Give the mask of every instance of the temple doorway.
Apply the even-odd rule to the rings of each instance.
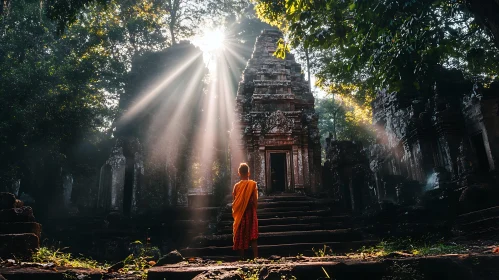
[[[270,176],[271,188],[272,192],[284,192],[286,188],[286,179],[287,175],[286,164],[286,153],[270,153]]]

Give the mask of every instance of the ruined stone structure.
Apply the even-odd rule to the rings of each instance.
[[[376,206],[375,191],[373,177],[365,151],[360,143],[355,143],[351,141],[336,141],[330,137],[326,139],[326,161],[323,167],[323,184],[328,195],[333,198],[341,209],[357,212],[361,212]]]
[[[117,212],[127,214],[127,215],[136,213],[137,209],[137,197],[143,183],[144,167],[142,157],[142,147],[137,139],[128,140],[124,139],[118,139],[112,150],[111,156],[101,168],[98,199],[98,208],[106,212]]]
[[[373,123],[376,133],[376,143],[370,147],[371,168],[374,175],[378,200],[390,200],[398,203],[411,202],[422,193],[444,188],[457,190],[494,181],[499,157],[499,122],[497,90],[492,87],[488,89],[481,89],[462,79],[443,80],[435,85],[434,92],[429,98],[414,96],[406,96],[393,92],[380,92],[372,103],[373,113]]]
[[[277,42],[283,35],[277,30],[264,30],[257,39],[252,57],[243,73],[243,79],[239,85],[236,101],[236,122],[231,133],[232,141],[231,151],[232,157],[232,170],[236,172],[238,164],[243,161],[248,162],[252,173],[251,177],[258,182],[260,190],[265,193],[278,192],[316,192],[320,183],[320,150],[319,135],[317,125],[318,120],[314,110],[314,98],[302,74],[300,65],[296,63],[292,54],[287,54],[285,59],[280,59],[272,56],[276,49]],[[232,173],[232,182],[237,181],[237,173]]]
[[[190,87],[194,95],[182,104],[186,107],[181,116],[189,115],[192,122],[196,122],[196,112],[201,112],[198,101],[203,89],[203,73],[193,78],[192,73],[204,68],[202,52],[188,42],[182,42],[162,52],[151,52],[134,58],[126,87],[126,92],[120,95],[119,107],[124,111],[130,110],[146,93],[155,92],[153,99],[126,121],[118,120],[114,134],[116,141],[100,171],[100,175],[97,208],[104,213],[113,212],[133,216],[142,212],[160,210],[166,207],[187,204],[187,191],[190,186],[184,181],[187,157],[185,151],[193,147],[192,140],[186,141],[183,135],[189,135],[190,131],[182,130],[173,130],[169,124],[186,91],[186,84]],[[171,142],[179,142],[182,138],[182,145],[172,148]],[[166,77],[175,77],[170,83],[162,83]],[[178,154],[176,161],[171,160],[173,154]],[[182,69],[181,74],[175,74],[178,69]]]
[[[499,143],[499,85],[493,84],[486,89],[468,81],[457,71],[442,70],[433,88],[433,92],[414,94],[380,91],[372,103],[373,117],[373,127],[376,134],[375,143],[363,146],[349,141],[326,140],[326,160],[323,171],[324,188],[339,204],[343,209],[353,211],[364,211],[372,206],[376,207],[376,202],[404,205],[420,204],[435,209],[439,207],[449,213],[471,211],[499,204],[497,184],[498,175]]]

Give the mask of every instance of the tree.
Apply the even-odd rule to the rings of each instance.
[[[89,6],[98,6],[107,10],[112,14],[116,11],[121,11],[114,9],[117,5],[127,7],[136,6],[142,2],[155,7],[161,7],[162,11],[156,10],[155,15],[167,25],[167,29],[169,33],[171,45],[178,43],[179,39],[186,39],[194,35],[198,31],[201,26],[218,25],[223,24],[224,18],[234,13],[238,13],[248,5],[248,0],[242,0],[227,1],[223,0],[167,0],[163,1],[153,0],[148,1],[136,0],[125,0],[121,1],[105,0],[48,0],[46,9],[48,17],[57,22],[59,32],[77,21],[79,13]]]
[[[27,0],[10,2],[9,12],[2,15],[0,19],[0,97],[0,156],[3,160],[0,164],[0,183],[4,187],[17,179],[22,178],[22,187],[33,188],[37,191],[50,193],[54,183],[53,178],[76,145],[96,141],[94,136],[100,135],[106,126],[105,120],[113,117],[115,111],[107,106],[107,97],[101,86],[106,61],[105,56],[97,49],[98,42],[87,37],[66,36],[61,39],[53,35],[57,27],[40,12],[40,5],[38,1]],[[42,191],[35,189],[41,187]]]
[[[327,87],[338,85],[354,85],[359,88],[354,97],[362,105],[367,98],[374,95],[377,89],[386,88],[406,93],[417,93],[430,94],[441,67],[461,69],[468,77],[489,81],[498,71],[498,53],[492,38],[462,2],[432,0],[418,1],[404,0],[354,1],[322,0],[318,1],[298,0],[277,1],[259,0],[256,7],[259,16],[266,21],[281,28],[286,34],[292,47],[302,45],[318,53],[320,65],[316,73],[321,85]]]
[[[321,98],[316,98],[315,105],[315,110],[319,118],[318,126],[320,133],[320,138],[321,146],[325,148],[326,142],[326,138],[330,138],[334,140],[349,140],[358,141],[364,143],[369,143],[372,139],[370,126],[371,116],[370,108],[366,106],[358,106],[353,101],[339,95],[334,95],[332,94]],[[324,161],[325,154],[321,155]],[[326,151],[323,148],[323,153]]]
[[[465,0],[466,7],[472,12],[476,20],[489,31],[492,35],[495,41],[495,45],[499,48],[499,19],[497,15],[499,14],[499,2],[496,0]]]

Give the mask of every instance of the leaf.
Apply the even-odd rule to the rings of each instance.
[[[331,279],[331,278],[327,272],[324,267],[321,267],[326,276],[327,279]]]

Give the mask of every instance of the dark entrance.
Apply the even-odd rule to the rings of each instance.
[[[271,167],[270,165],[271,181],[271,188],[273,192],[284,192],[286,184],[286,153],[270,153],[270,161]]]

